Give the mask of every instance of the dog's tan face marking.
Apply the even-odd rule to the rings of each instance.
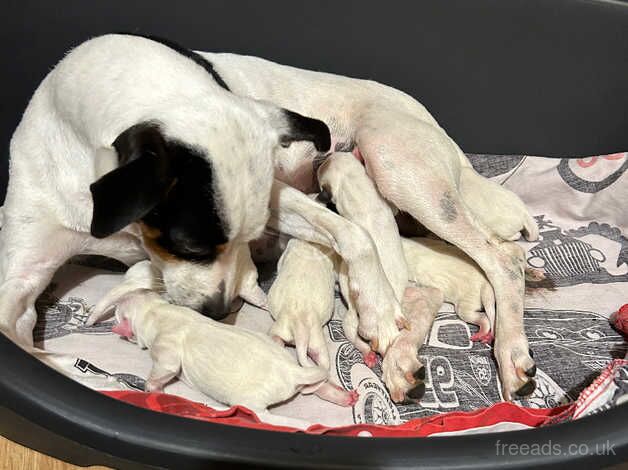
[[[150,254],[155,256],[165,263],[183,263],[188,261],[170,252],[164,246],[160,244],[159,240],[162,231],[143,222],[139,222],[140,227],[145,248]],[[216,254],[219,256],[227,250],[229,245],[228,242],[215,247]]]
[[[145,248],[152,258],[157,257],[162,263],[172,263],[181,262],[182,260],[166,250],[166,249],[159,244],[158,239],[162,234],[159,230],[144,223],[139,223]]]

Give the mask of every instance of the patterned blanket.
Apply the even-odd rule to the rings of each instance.
[[[526,421],[518,420],[510,414],[492,416],[491,426],[507,421],[510,427],[537,425],[568,408],[614,359],[623,359],[628,349],[624,337],[609,325],[608,317],[628,300],[628,209],[628,153],[576,159],[557,159],[510,155],[468,155],[477,171],[518,193],[535,217],[541,234],[538,242],[520,242],[527,251],[528,266],[543,269],[557,290],[531,289],[526,298],[525,328],[537,365],[537,389],[533,395],[516,403],[526,409]],[[258,417],[262,422],[299,429],[320,425],[322,429],[359,424],[396,425],[413,420],[423,423],[437,416],[443,418],[459,416],[444,413],[469,411],[488,407],[501,401],[499,381],[491,346],[470,341],[476,328],[459,320],[448,303],[443,306],[419,355],[426,366],[426,394],[418,405],[397,405],[392,402],[381,380],[380,363],[371,370],[364,365],[360,353],[344,338],[338,314],[345,308],[337,297],[335,315],[326,329],[334,380],[345,388],[359,391],[360,399],[353,408],[343,408],[323,401],[313,396],[298,396]],[[141,391],[151,363],[147,352],[111,333],[112,320],[89,327],[84,325],[90,309],[103,293],[120,281],[121,273],[109,270],[109,264],[96,265],[83,259],[66,265],[58,272],[49,289],[38,301],[39,320],[35,332],[36,342],[44,348],[68,354],[67,369],[75,379],[84,384],[138,404],[137,396],[122,391]],[[273,322],[267,313],[247,305],[225,321],[266,333]],[[176,381],[165,392],[212,407],[211,413],[233,416],[224,406]],[[626,364],[617,361],[605,372],[607,381],[622,384]],[[262,286],[267,291],[275,274],[272,266],[261,266]],[[600,406],[607,406],[625,387],[618,385]],[[498,405],[499,414],[518,407]],[[533,420],[529,419],[530,409],[538,409]]]

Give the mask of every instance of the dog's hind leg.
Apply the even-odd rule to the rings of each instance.
[[[372,116],[363,129],[358,130],[356,140],[370,176],[374,179],[382,195],[400,209],[410,214],[436,235],[460,248],[482,268],[494,289],[497,308],[494,352],[498,363],[504,399],[511,400],[515,395],[524,396],[533,392],[535,384],[531,377],[535,374],[535,364],[529,354],[528,345],[523,326],[523,307],[524,279],[522,265],[516,258],[499,249],[499,243],[474,217],[461,198],[457,186],[461,165],[457,148],[442,130],[421,121],[394,114],[382,120],[382,116]],[[382,126],[382,122],[394,122],[394,127]]]
[[[52,227],[34,222],[30,219],[22,219],[5,217],[5,223],[0,235],[0,331],[21,346],[32,346],[33,342],[32,331],[37,320],[37,316],[34,305],[37,298],[47,286],[56,270],[72,256],[79,253],[81,244],[77,233],[61,227]]]

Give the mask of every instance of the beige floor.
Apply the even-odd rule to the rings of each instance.
[[[0,470],[71,470],[83,468],[84,467],[78,467],[50,457],[27,448],[8,440],[0,436]],[[106,467],[89,467],[94,470],[106,470]]]

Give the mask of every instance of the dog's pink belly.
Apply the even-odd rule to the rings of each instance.
[[[310,155],[304,156],[302,161],[297,165],[291,168],[280,162],[277,167],[275,177],[285,183],[307,194],[316,193],[319,191],[315,168],[317,168],[325,157],[322,154],[314,157]],[[364,165],[364,159],[358,147],[348,139],[339,139],[332,136],[331,147],[331,152],[351,152],[355,157],[359,161]],[[313,161],[318,160],[318,165]]]

